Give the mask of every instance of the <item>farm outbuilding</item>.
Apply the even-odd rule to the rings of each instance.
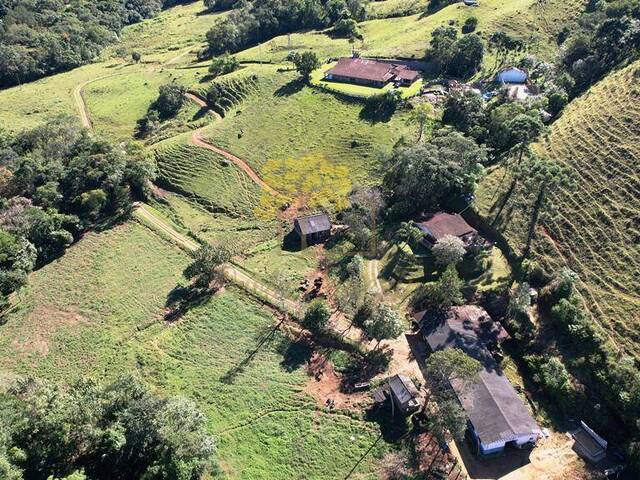
[[[432,248],[438,240],[447,235],[451,235],[459,238],[464,242],[465,246],[469,246],[474,243],[479,239],[478,232],[472,227],[458,214],[451,214],[443,212],[439,212],[422,219],[416,222],[417,226],[425,235],[422,242],[427,248]]]
[[[420,402],[419,393],[413,381],[404,375],[398,374],[388,378],[389,393],[394,404],[405,416],[416,411],[420,408]]]
[[[327,214],[321,213],[314,215],[299,217],[294,220],[294,228],[301,241],[301,248],[303,249],[309,246],[324,242],[330,237],[331,231],[331,222]]]
[[[477,453],[482,456],[500,453],[509,447],[521,448],[535,445],[542,434],[541,430],[496,361],[491,352],[508,335],[498,322],[494,322],[484,310],[475,306],[453,307],[445,316],[429,316],[425,312],[417,316],[421,323],[422,334],[433,353],[448,348],[458,348],[481,363],[482,367],[477,381],[468,386],[453,379],[450,383],[469,419],[468,429],[477,449]]]

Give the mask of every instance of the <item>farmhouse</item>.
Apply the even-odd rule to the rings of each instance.
[[[420,402],[418,390],[410,379],[403,375],[398,374],[388,379],[389,392],[394,405],[405,415],[415,412],[420,408]]]
[[[425,235],[422,242],[427,248],[432,248],[438,240],[447,235],[451,235],[460,238],[465,244],[466,247],[476,243],[479,239],[477,231],[472,227],[458,214],[451,214],[443,212],[439,212],[415,223],[418,227]]]
[[[310,245],[313,245],[325,241],[329,238],[331,231],[331,223],[327,214],[322,213],[308,216],[299,217],[294,220],[294,228],[301,241],[301,248],[305,248]]]
[[[391,82],[393,82],[400,86],[409,86],[422,77],[417,71],[408,68],[407,66],[381,61],[359,58],[340,58],[335,66],[326,72],[325,79],[335,81],[359,84],[377,87],[382,87]]]
[[[521,448],[528,445],[535,445],[542,432],[491,353],[508,335],[500,325],[492,320],[484,310],[475,306],[453,307],[443,318],[437,318],[423,312],[415,316],[421,323],[422,335],[433,352],[448,348],[459,348],[467,354],[481,362],[482,366],[478,381],[471,385],[464,385],[452,379],[451,385],[468,417],[469,433],[475,444],[478,454],[483,456],[500,453],[509,447]]]

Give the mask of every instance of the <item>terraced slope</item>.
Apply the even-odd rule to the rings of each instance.
[[[340,100],[332,94],[320,92],[302,84],[295,72],[278,72],[277,67],[252,65],[246,74],[257,75],[255,90],[240,102],[228,108],[224,119],[213,124],[203,131],[204,138],[213,144],[234,154],[250,163],[253,169],[262,174],[261,168],[270,160],[298,159],[308,155],[325,156],[331,164],[346,166],[353,182],[366,183],[379,166],[378,153],[389,150],[402,135],[409,137],[415,135],[415,127],[407,124],[406,112],[399,112],[390,119],[383,121],[371,121],[363,116],[363,105],[358,102]],[[279,185],[271,185],[277,190]]]
[[[212,213],[222,213],[231,217],[250,216],[259,199],[260,189],[245,173],[224,157],[211,151],[181,142],[183,136],[177,140],[172,140],[159,144],[155,151],[159,172],[160,184],[185,195],[207,210]]]
[[[640,61],[612,74],[570,105],[559,120],[553,125],[547,139],[536,147],[539,152],[572,167],[577,179],[576,188],[552,192],[552,198],[558,209],[545,217],[537,233],[534,250],[545,265],[552,270],[566,264],[580,275],[582,292],[594,318],[611,331],[613,340],[627,351],[640,357],[640,223],[640,81]],[[508,201],[497,225],[503,229],[514,248],[519,249],[524,243],[532,201],[516,193]],[[495,218],[497,205],[502,193],[509,181],[498,168],[485,180],[478,193],[480,211],[491,219]]]

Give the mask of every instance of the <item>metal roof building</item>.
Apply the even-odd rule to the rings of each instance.
[[[301,240],[302,248],[325,241],[329,238],[331,231],[331,223],[327,214],[321,213],[314,215],[299,217],[294,220],[294,228]]]
[[[499,324],[493,322],[485,311],[476,306],[455,307],[443,318],[422,318],[422,334],[433,352],[448,348],[458,348],[479,361],[483,367],[479,375],[479,380],[470,386],[454,381],[450,383],[469,418],[470,430],[477,443],[479,454],[486,455],[502,452],[508,444],[519,448],[527,444],[535,444],[541,434],[541,430],[487,347],[492,342],[497,342],[509,336]]]

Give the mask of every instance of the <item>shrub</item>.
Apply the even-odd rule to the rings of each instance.
[[[460,238],[450,235],[446,235],[438,240],[431,250],[435,258],[436,264],[441,265],[455,265],[461,261],[466,252],[464,243]]]
[[[324,330],[329,320],[331,313],[325,301],[318,300],[314,300],[309,306],[306,311],[303,320],[303,325],[310,330],[316,332]]]
[[[548,110],[552,115],[557,116],[565,107],[568,103],[568,97],[566,93],[562,92],[554,92],[549,95],[548,100]]]
[[[472,17],[467,18],[462,28],[462,32],[466,34],[466,33],[470,33],[474,31],[477,27],[478,23],[478,21],[477,17],[472,16]]]
[[[555,357],[546,357],[538,355],[528,355],[523,358],[527,366],[531,371],[533,380],[544,389],[544,390],[554,401],[562,406],[564,410],[574,408],[576,403],[576,392],[572,384],[570,375],[566,368],[559,358]]]
[[[227,74],[232,72],[236,70],[240,67],[240,64],[236,57],[226,53],[225,55],[213,58],[211,64],[209,68],[209,73],[214,77]]]

